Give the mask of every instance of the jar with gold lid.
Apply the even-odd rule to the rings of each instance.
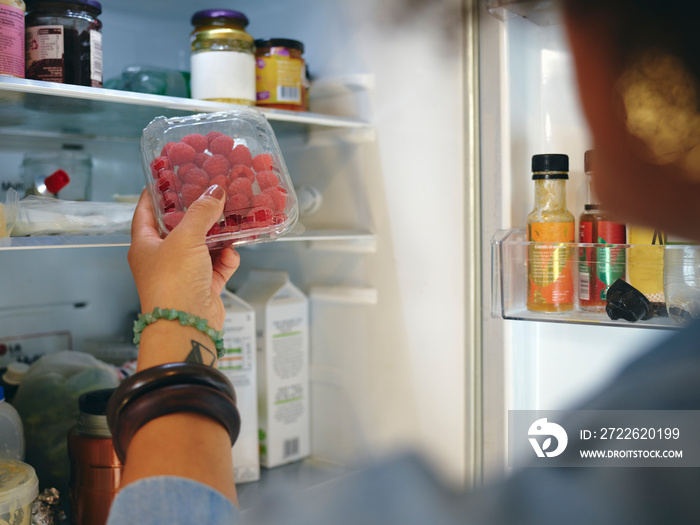
[[[299,111],[307,110],[306,97],[306,66],[303,58],[304,44],[295,40],[283,38],[255,39],[256,53],[256,102],[258,106]]]
[[[0,27],[2,27],[2,33],[0,40],[0,75],[5,76],[12,76],[20,78],[25,78],[25,15],[26,7],[23,0],[0,0]]]
[[[255,77],[255,63],[254,38],[244,30],[249,22],[245,15],[237,11],[226,9],[209,9],[196,12],[190,20],[194,28],[191,34],[191,90],[192,98],[248,105],[254,105],[256,96]]]

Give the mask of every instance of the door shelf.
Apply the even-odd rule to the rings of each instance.
[[[579,289],[581,285],[579,274],[579,256],[587,251],[606,250],[608,254],[617,251],[618,266],[614,270],[628,282],[632,280],[635,285],[640,275],[656,275],[658,279],[673,280],[672,276],[681,275],[680,280],[685,280],[682,290],[693,315],[698,319],[700,301],[700,247],[679,244],[657,245],[624,245],[569,243],[558,243],[554,244],[527,242],[526,230],[504,230],[496,233],[491,240],[492,270],[492,316],[510,320],[522,320],[663,329],[679,329],[683,324],[667,316],[654,316],[650,319],[634,322],[610,319],[605,311],[595,312],[582,310],[579,306]],[[574,308],[568,311],[554,313],[531,311],[526,306],[528,287],[528,270],[532,250],[535,245],[551,246],[552,250],[556,248],[571,267],[573,287]],[[678,288],[669,288],[667,283],[666,298],[677,304]],[[688,254],[692,254],[693,260],[688,259]]]
[[[103,247],[121,247],[130,245],[130,236],[126,234],[113,234],[111,235],[44,236],[0,238],[0,251],[11,250],[74,248]],[[374,246],[376,239],[375,233],[364,230],[308,230],[300,234],[291,234],[280,237],[274,242],[308,242],[314,249],[317,243],[348,243],[352,246],[356,244]],[[269,245],[270,243],[249,245],[250,249],[260,248]]]
[[[0,79],[0,133],[51,137],[104,138],[139,139],[143,130],[154,117],[161,116],[172,117],[200,113],[227,111],[236,107],[232,104],[72,85],[7,77]],[[354,129],[371,127],[367,122],[356,119],[301,112],[262,108],[256,108],[267,117],[277,132],[337,128]]]

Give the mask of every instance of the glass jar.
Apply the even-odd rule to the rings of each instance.
[[[306,110],[306,66],[303,58],[304,46],[301,42],[289,39],[274,38],[265,40],[261,39],[255,40],[256,52],[256,105],[265,107],[301,111]]]
[[[23,0],[0,0],[0,27],[2,27],[2,37],[0,40],[0,75],[24,78],[24,70],[25,26],[24,21],[26,8]]]
[[[103,78],[101,21],[97,18],[101,13],[101,4],[94,0],[27,0],[27,14],[25,19],[26,33],[26,78],[31,79],[102,88]]]
[[[196,12],[190,21],[195,28],[191,34],[191,90],[192,98],[247,105],[255,105],[255,62],[253,37],[244,30],[249,21],[243,13],[226,9],[209,9]]]

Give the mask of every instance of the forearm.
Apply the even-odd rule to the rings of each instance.
[[[218,490],[237,505],[237,498],[233,475],[230,436],[220,423],[208,417],[192,413],[179,413],[157,418],[144,425],[133,437],[128,448],[122,486],[147,477],[165,475],[187,477],[206,484]],[[216,366],[216,353],[213,341],[197,329],[190,327],[182,327],[175,321],[160,320],[145,328],[142,333],[138,363],[138,371],[166,363],[190,361]]]

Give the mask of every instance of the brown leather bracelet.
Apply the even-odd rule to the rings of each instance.
[[[228,431],[232,447],[238,436],[240,429],[240,415],[231,398],[215,388],[199,384],[170,384],[150,391],[131,400],[123,408],[114,422],[110,424],[116,454],[123,463],[126,461],[126,454],[131,440],[138,430],[152,420],[165,415],[186,412],[201,414],[212,418],[220,423]]]

